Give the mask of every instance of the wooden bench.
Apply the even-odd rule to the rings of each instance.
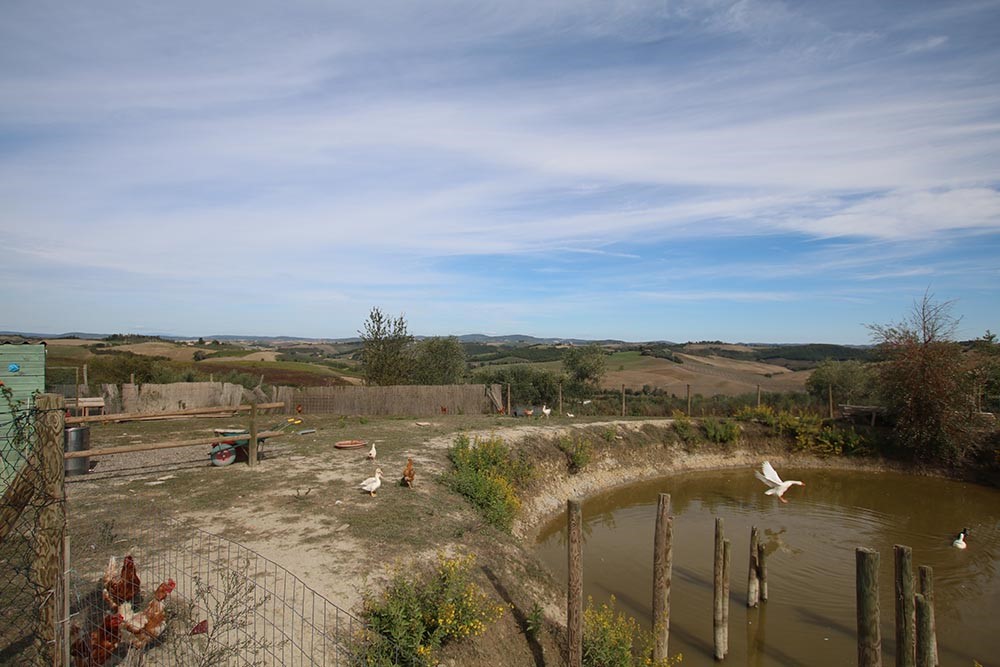
[[[76,411],[81,416],[88,416],[92,414],[91,410],[97,410],[99,415],[105,415],[106,411],[105,402],[103,397],[82,397],[78,399],[66,398],[66,405],[67,409]]]

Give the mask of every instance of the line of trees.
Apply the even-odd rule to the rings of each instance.
[[[606,370],[606,352],[598,345],[566,348],[561,354],[562,372],[533,368],[528,365],[513,365],[494,368],[484,367],[471,374],[464,349],[456,337],[433,337],[418,341],[409,332],[405,316],[390,317],[377,307],[373,307],[359,334],[362,341],[361,364],[363,378],[367,384],[376,385],[424,384],[428,385],[457,384],[470,380],[486,384],[510,384],[520,401],[531,404],[556,401],[561,385],[566,396],[586,395],[597,390]]]

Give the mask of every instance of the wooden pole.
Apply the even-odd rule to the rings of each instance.
[[[69,611],[71,607],[70,565],[72,561],[70,555],[70,537],[67,531],[64,537],[61,566],[62,592],[62,604],[59,616],[63,625],[61,638],[62,644],[62,651],[60,667],[72,664],[70,651],[71,641]]]
[[[933,664],[938,666],[939,662],[938,651],[936,639],[936,623],[934,603],[933,580],[933,570],[931,566],[919,566],[919,582],[920,592],[926,600],[929,606],[930,624],[930,630],[932,649]]]
[[[511,386],[509,382],[507,385],[507,403],[506,401],[507,415],[512,417],[511,408]]]
[[[38,451],[41,476],[36,498],[39,507],[35,517],[34,536],[34,557],[31,566],[31,579],[37,587],[38,595],[39,623],[34,640],[38,656],[49,656],[54,667],[62,663],[63,652],[59,638],[60,609],[63,598],[61,569],[66,525],[64,486],[64,422],[65,402],[62,396],[51,394],[41,394],[34,403],[39,411],[36,422],[36,446]]]
[[[766,602],[768,598],[766,555],[765,546],[762,542],[757,544],[757,558],[759,570],[759,594],[760,602]]]
[[[858,667],[881,667],[880,611],[879,607],[878,590],[879,553],[875,550],[858,547],[856,551],[856,586],[858,663]]]
[[[84,385],[89,387],[88,374],[88,365],[84,363],[83,368],[83,383]]]
[[[672,577],[672,519],[669,515],[670,507],[670,494],[660,493],[658,499],[658,503],[654,542],[652,619],[654,640],[653,660],[657,665],[668,657],[668,650],[670,611],[669,597]]]
[[[687,404],[687,416],[691,418],[691,389],[690,384],[686,384]]]
[[[761,388],[759,384],[757,386],[757,395],[756,406],[759,408],[761,405]]]
[[[729,638],[728,632],[729,626],[730,598],[731,562],[731,541],[727,539],[723,541],[723,617],[722,621],[723,639],[723,658],[728,654]]]
[[[563,407],[562,388],[561,381],[558,385],[558,411],[559,415],[564,415]]]
[[[758,553],[759,541],[759,532],[757,526],[752,526],[750,538],[749,559],[747,591],[747,607],[758,607],[760,595],[760,573]]]
[[[716,660],[722,660],[725,656],[725,647],[723,623],[724,613],[723,595],[724,557],[723,521],[721,517],[716,517],[715,523],[714,565],[713,570],[713,590],[714,594],[713,605],[713,621],[714,655]]]
[[[922,594],[917,592],[914,596],[915,602],[916,631],[915,662],[916,667],[935,667],[935,639],[932,627],[933,616],[931,602]]]
[[[134,373],[130,373],[130,384],[134,385],[135,383],[135,377]]]
[[[202,445],[228,444],[234,445],[241,441],[248,441],[249,435],[245,433],[237,436],[216,436],[212,438],[203,438],[194,440],[144,444],[85,450],[73,452],[67,452],[61,455],[64,459],[83,458],[91,458],[116,454],[129,453]],[[281,431],[265,431],[257,433],[257,440],[264,439],[286,434]]]
[[[248,455],[250,467],[255,467],[258,462],[258,437],[256,420],[257,416],[257,404],[252,402],[251,406],[249,426],[249,431],[250,437],[248,445]]]
[[[828,397],[829,413],[829,417],[831,420],[834,419],[834,405],[833,400],[832,383],[828,387]]]
[[[621,416],[624,417],[626,416],[626,407],[625,388],[625,384],[621,384]]]
[[[894,553],[895,575],[895,619],[896,663],[897,667],[914,667],[914,586],[912,564],[912,551],[910,547],[898,544],[893,547]]]
[[[145,420],[152,420],[173,417],[193,416],[232,413],[251,410],[251,404],[244,404],[236,406],[225,406],[194,408],[176,411],[149,413],[124,413],[76,417],[66,418],[66,424],[75,424],[93,422],[115,422]],[[283,408],[285,404],[281,402],[256,404],[259,410]]]
[[[582,631],[583,597],[582,548],[582,517],[581,502],[577,500],[567,500],[568,520],[568,570],[567,613],[568,667],[582,667]]]

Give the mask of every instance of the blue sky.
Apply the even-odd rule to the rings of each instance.
[[[938,300],[954,300],[962,338],[1000,329],[1000,1],[776,2],[770,0],[483,2],[47,2],[6,3],[0,34],[0,225],[2,239],[0,330],[275,335],[339,337],[356,335],[372,306],[404,316],[416,335],[482,333],[591,338],[867,343],[866,324],[899,321],[928,288]]]

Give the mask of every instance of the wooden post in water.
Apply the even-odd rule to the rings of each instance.
[[[687,398],[687,416],[691,418],[691,389],[690,384],[686,384]]]
[[[582,627],[583,605],[582,548],[582,517],[581,502],[577,500],[567,500],[568,520],[568,576],[567,611],[568,667],[582,667]]]
[[[723,519],[717,516],[715,523],[714,561],[713,576],[713,590],[714,594],[713,609],[713,623],[714,655],[716,660],[724,659],[726,651],[724,625],[723,627],[724,611],[724,604],[723,600],[724,590],[723,578],[725,570],[724,561]]]
[[[257,413],[257,404],[255,402],[251,404],[249,429],[250,437],[248,445],[248,455],[250,467],[255,467],[258,462],[258,450],[257,425],[256,421]]]
[[[858,547],[856,551],[856,586],[858,667],[881,667],[880,611],[879,606],[878,589],[879,554],[876,550]]]
[[[932,611],[930,603],[923,594],[918,593],[914,595],[915,601],[916,629],[915,667],[934,667],[935,663],[934,650],[934,636],[931,629]]]
[[[658,499],[658,503],[654,542],[653,575],[652,628],[654,640],[653,659],[654,663],[658,663],[668,657],[668,650],[670,611],[669,597],[672,577],[672,519],[669,515],[670,509],[670,494],[660,493]]]
[[[912,551],[910,547],[898,544],[893,546],[894,554],[895,576],[895,619],[896,663],[897,667],[914,667],[914,586],[912,564]]]
[[[758,553],[759,539],[759,532],[757,526],[752,526],[750,540],[747,592],[747,607],[754,607],[758,606],[760,595],[760,573]]]
[[[929,619],[933,665],[939,665],[938,651],[936,639],[936,624],[934,604],[933,581],[933,570],[931,566],[919,566],[919,584],[920,592],[924,597],[927,602],[929,610]]]
[[[723,636],[723,657],[728,654],[729,638],[728,632],[729,626],[730,598],[731,562],[731,541],[727,539],[723,541],[723,618],[722,622]]]
[[[757,557],[759,572],[759,597],[761,602],[766,602],[768,599],[766,556],[765,546],[762,542],[757,544]]]

